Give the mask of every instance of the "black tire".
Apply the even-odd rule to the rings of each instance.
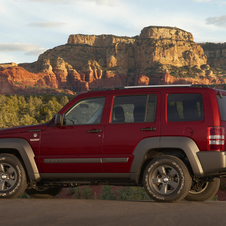
[[[159,202],[176,202],[182,200],[188,193],[191,187],[191,183],[192,181],[189,173],[187,168],[183,162],[179,158],[172,156],[162,156],[154,159],[148,164],[144,172],[143,179],[143,185],[147,193],[150,197],[152,199]]]
[[[0,198],[15,198],[21,195],[25,190],[27,186],[27,180],[25,171],[19,159],[13,155],[9,154],[0,154]]]
[[[43,188],[38,188],[38,187],[35,189],[26,189],[26,193],[33,198],[40,199],[49,199],[53,198],[61,192],[62,188],[60,187]]]
[[[219,189],[220,185],[220,180],[219,178],[215,178],[211,181],[206,181],[194,182],[193,181],[192,186],[188,194],[185,198],[188,201],[194,201],[201,202],[206,201],[214,197]]]

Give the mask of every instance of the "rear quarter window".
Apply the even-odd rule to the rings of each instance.
[[[218,95],[217,94],[217,98],[220,111],[221,119],[222,121],[226,121],[226,96],[222,96],[222,98]]]
[[[167,119],[169,122],[184,121],[200,121],[204,119],[203,106],[203,102],[202,95],[200,94],[192,94],[188,93],[186,94],[169,94],[167,97]]]

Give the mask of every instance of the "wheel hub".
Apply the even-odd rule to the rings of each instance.
[[[151,181],[152,181],[153,187],[155,190],[157,192],[162,195],[167,195],[173,192],[177,189],[178,189],[179,183],[179,175],[175,168],[169,165],[163,165],[158,167],[157,167],[155,171],[153,173],[153,177]]]
[[[4,173],[1,175],[1,180],[6,180],[8,177],[8,175]]]
[[[170,181],[169,177],[164,177],[163,180],[164,183],[168,183]]]
[[[1,165],[0,163],[0,190],[1,192],[5,192],[12,188],[17,182],[17,174],[14,167],[11,165],[6,163],[2,163]]]

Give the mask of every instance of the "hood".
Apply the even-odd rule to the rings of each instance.
[[[16,127],[4,129],[0,130],[0,135],[10,134],[21,133],[29,132],[34,130],[35,131],[42,131],[46,129],[47,127],[47,125],[45,124],[39,124],[41,125],[36,125],[26,126]]]

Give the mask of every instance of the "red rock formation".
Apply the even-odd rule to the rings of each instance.
[[[57,90],[53,88],[58,88],[56,77],[53,73],[41,72],[43,73],[33,73],[29,72],[23,68],[21,67],[15,66],[11,67],[1,67],[0,65],[0,94],[20,94],[27,93],[25,94],[39,93],[60,93],[64,90]],[[73,94],[75,94],[74,93],[68,90],[69,91],[64,91],[66,93]]]
[[[170,84],[197,83],[201,83],[208,84],[213,83],[224,84],[226,80],[223,73],[216,75],[207,63],[207,58],[201,46],[193,41],[193,37],[191,33],[182,30],[174,27],[147,27],[142,30],[140,35],[135,37],[119,37],[111,35],[70,35],[68,39],[68,43],[51,49],[40,55],[36,62],[29,64],[20,64],[21,67],[10,65],[2,67],[0,74],[1,93],[8,93],[23,92],[20,90],[32,87],[39,87],[38,92],[41,87],[50,89],[57,93],[56,89],[66,89],[75,92],[84,92],[90,89],[96,89],[118,87],[126,85]],[[35,93],[38,90],[34,89]]]

